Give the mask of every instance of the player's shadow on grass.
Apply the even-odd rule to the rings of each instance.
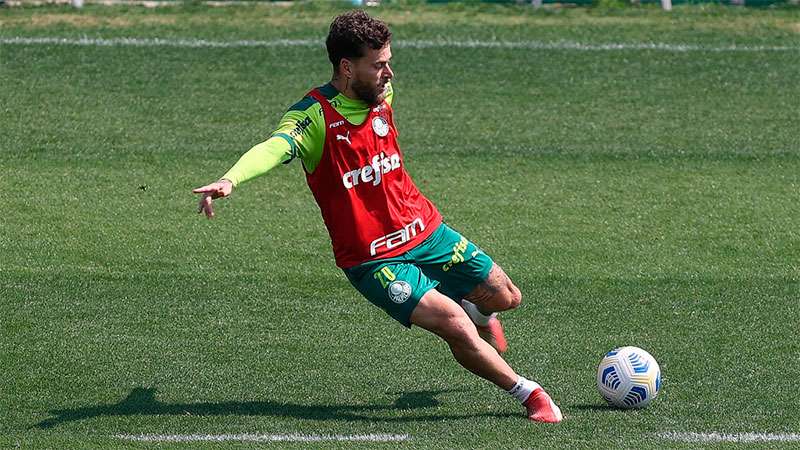
[[[403,393],[390,405],[339,405],[317,404],[298,404],[268,401],[201,403],[181,403],[171,404],[158,401],[155,397],[155,388],[135,388],[126,398],[117,404],[92,406],[49,411],[54,417],[42,421],[34,427],[42,429],[52,428],[65,423],[98,417],[115,416],[173,415],[208,416],[240,415],[245,416],[276,416],[315,420],[365,421],[374,422],[425,422],[449,420],[460,420],[479,417],[508,417],[517,415],[508,413],[485,413],[456,415],[452,414],[431,414],[395,417],[380,414],[387,412],[428,408],[437,406],[441,403],[435,397],[439,394],[454,391],[450,390],[419,391]]]

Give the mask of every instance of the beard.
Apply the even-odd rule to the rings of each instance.
[[[377,86],[355,79],[352,82],[351,87],[359,99],[371,106],[373,106],[381,102],[385,96],[385,83],[381,85]]]

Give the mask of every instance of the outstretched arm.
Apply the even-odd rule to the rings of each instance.
[[[197,213],[205,213],[209,219],[214,217],[213,200],[227,196],[242,183],[262,175],[282,163],[287,163],[295,157],[301,158],[307,170],[313,170],[321,155],[325,133],[325,125],[319,104],[313,104],[303,109],[291,109],[284,115],[278,128],[269,139],[253,147],[242,156],[233,167],[228,170],[219,181],[193,190],[193,193],[202,195]]]
[[[214,217],[212,200],[229,196],[234,187],[243,182],[263,174],[291,157],[291,146],[282,138],[271,138],[266,141],[253,147],[241,157],[237,163],[218,181],[193,190],[194,194],[202,194],[199,206],[198,213],[205,213],[209,219]]]

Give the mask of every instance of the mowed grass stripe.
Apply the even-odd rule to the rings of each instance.
[[[607,43],[597,44],[567,41],[552,42],[542,41],[523,41],[451,40],[401,40],[393,43],[394,48],[484,48],[538,50],[616,51],[621,50],[649,50],[675,52],[792,52],[800,51],[800,46],[728,45],[717,46],[713,45],[660,43],[656,42]],[[131,37],[113,38],[18,37],[0,38],[0,45],[60,45],[105,46],[170,47],[193,48],[231,48],[254,47],[316,47],[323,44],[323,40],[311,39],[243,40],[221,41],[194,38],[135,38]]]

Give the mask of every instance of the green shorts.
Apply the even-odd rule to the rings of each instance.
[[[407,327],[411,327],[410,316],[424,294],[434,288],[455,301],[459,301],[479,284],[486,280],[493,265],[493,260],[474,244],[443,223],[428,238],[418,245],[400,256],[371,261],[343,270],[353,286],[372,303],[383,309],[393,318]]]

